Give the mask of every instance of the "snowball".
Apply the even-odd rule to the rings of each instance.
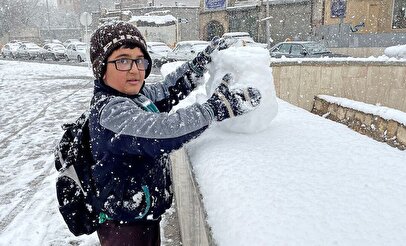
[[[270,67],[270,56],[268,50],[258,47],[232,47],[212,54],[212,62],[208,64],[208,72],[210,76],[206,84],[206,91],[208,96],[212,95],[215,89],[220,83],[223,77],[227,73],[231,73],[234,79],[229,88],[237,88],[254,87],[260,90],[262,96],[260,105],[254,110],[244,115],[223,121],[219,125],[222,129],[234,132],[245,133],[251,133],[263,131],[268,128],[271,122],[275,117],[278,111],[276,96],[272,75],[272,70]]]

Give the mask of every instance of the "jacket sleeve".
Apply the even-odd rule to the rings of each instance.
[[[183,144],[200,135],[208,126],[212,121],[214,117],[211,108],[204,105],[194,104],[186,108],[179,109],[172,114],[147,112],[143,110],[130,99],[120,97],[116,97],[109,101],[107,105],[102,110],[100,114],[100,125],[114,133],[112,138],[109,143],[112,149],[117,151],[140,155],[158,156],[164,153],[169,153],[174,150],[181,148]]]
[[[167,75],[161,83],[147,84],[142,89],[141,93],[147,97],[156,104],[161,112],[169,112],[173,106],[177,105],[179,102],[181,100],[188,96],[193,89],[196,88],[197,80],[201,79],[199,75],[196,74],[191,70],[188,62],[185,62],[173,72]]]

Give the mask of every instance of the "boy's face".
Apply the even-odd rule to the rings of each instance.
[[[135,95],[139,93],[144,82],[145,74],[145,70],[139,70],[134,61],[130,70],[128,71],[120,71],[116,69],[115,63],[107,63],[107,68],[105,74],[103,78],[105,83],[109,86],[113,88],[122,93],[129,95]],[[127,48],[120,48],[112,52],[112,54],[108,57],[107,62],[117,60],[121,58],[127,58],[132,59],[145,58],[140,48],[137,47],[133,49]]]

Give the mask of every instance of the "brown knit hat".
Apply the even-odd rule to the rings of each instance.
[[[112,52],[120,47],[125,44],[134,44],[141,49],[144,55],[145,59],[148,59],[149,65],[145,72],[145,79],[149,76],[151,70],[152,62],[149,54],[147,50],[146,42],[144,38],[138,29],[133,25],[129,23],[120,21],[120,22],[109,23],[100,27],[92,34],[90,42],[90,59],[92,63],[92,67],[94,75],[97,79],[101,79],[103,77],[106,70],[106,61]]]

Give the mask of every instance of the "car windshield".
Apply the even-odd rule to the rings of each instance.
[[[309,53],[313,54],[328,53],[330,52],[323,44],[319,43],[304,43],[303,45]]]

